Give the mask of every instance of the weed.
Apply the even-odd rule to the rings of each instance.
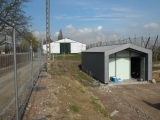
[[[110,116],[109,115],[105,109],[96,101],[100,99],[94,98],[92,95],[91,99],[92,99],[91,103],[96,107],[94,108],[98,110],[96,111],[98,111],[106,117]],[[111,119],[112,119],[111,115],[110,118]]]
[[[53,115],[50,114],[46,115],[47,118],[51,118],[52,116]]]
[[[153,66],[152,69],[156,71],[156,70],[160,70],[160,66]]]
[[[83,90],[79,90],[83,93],[85,93],[85,91]]]
[[[43,103],[45,106],[52,107],[52,103],[48,101],[47,101]]]
[[[82,100],[83,103],[87,102],[85,101],[87,100]]]
[[[54,75],[54,72],[50,70],[50,72],[49,70],[50,75]]]
[[[80,87],[79,90],[83,93],[85,93],[85,89],[84,91],[82,87]]]
[[[55,92],[54,91],[54,95],[57,95],[59,93]]]
[[[66,110],[62,110],[63,115],[64,114],[68,114],[68,113]]]
[[[99,99],[92,96],[91,95],[91,99],[94,100],[99,100]]]
[[[85,80],[89,82],[93,82],[93,81],[89,76],[85,75],[82,71],[78,70],[78,77]]]
[[[70,90],[71,89],[70,85],[67,85],[62,83],[62,84],[65,88],[66,90]]]
[[[75,105],[73,105],[69,108],[75,112],[78,112],[79,111],[79,107]]]

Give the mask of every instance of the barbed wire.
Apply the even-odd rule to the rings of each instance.
[[[120,45],[129,43],[132,44],[142,47],[149,49],[155,50],[153,49],[158,46],[159,46],[159,44],[158,35],[155,37],[139,37],[131,38],[129,37],[125,39],[121,39],[108,41],[102,41],[95,43],[87,45],[87,49],[89,49],[95,47],[107,46]]]

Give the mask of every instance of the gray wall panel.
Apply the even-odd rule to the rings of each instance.
[[[145,54],[145,80],[148,80],[148,74],[149,76],[148,71],[149,70],[148,67],[149,67],[148,64],[149,66],[148,61],[148,54]]]
[[[104,72],[105,76],[104,83],[108,83],[109,81],[109,56],[105,51],[105,59],[104,57],[105,61],[105,71],[104,69],[105,73]]]
[[[148,54],[148,72],[147,70],[148,74],[148,79],[146,80],[152,80],[152,53],[150,54]]]
[[[94,53],[90,52],[91,53],[87,52],[82,52],[82,70],[87,72],[89,73],[91,72],[93,76],[99,80],[104,83],[104,53],[96,53],[92,52]]]
[[[144,57],[145,57],[145,80],[151,80],[152,78],[152,54],[145,54],[141,56]]]

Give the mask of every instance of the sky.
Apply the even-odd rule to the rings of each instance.
[[[52,41],[56,41],[60,29],[62,29],[63,37],[67,38],[87,44],[98,43],[96,42],[103,41],[123,39],[130,37],[132,38],[137,37],[150,37],[148,36],[155,37],[156,35],[160,35],[160,0],[50,0],[50,33]],[[32,25],[33,34],[39,39],[45,39],[46,35],[46,9],[45,0],[31,0],[31,2],[25,4],[26,7],[23,8],[27,15],[32,16],[33,20],[31,21]]]

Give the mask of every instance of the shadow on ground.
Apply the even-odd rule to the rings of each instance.
[[[156,109],[160,110],[160,103],[153,104],[144,100],[142,101],[144,102],[150,106],[156,108]]]

